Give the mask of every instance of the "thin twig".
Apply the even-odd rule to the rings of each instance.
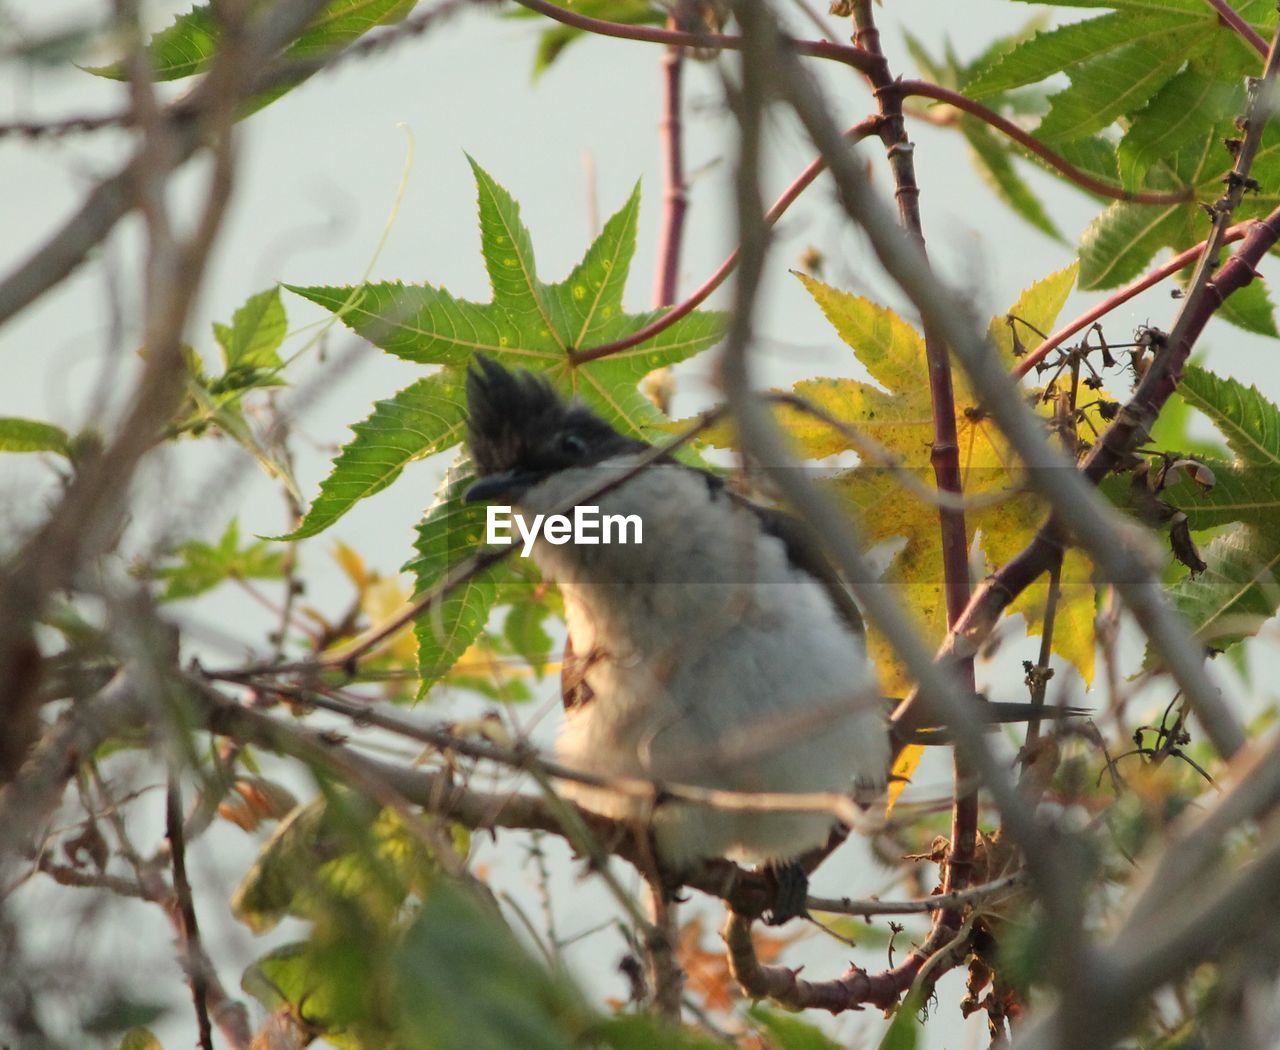
[[[744,38],[718,33],[692,32],[613,22],[586,16],[556,5],[548,0],[515,0],[521,5],[562,23],[584,31],[615,38],[718,51],[723,50],[740,51],[744,49]],[[858,48],[822,41],[788,39],[787,43],[798,54],[836,61],[865,73],[876,60]]]
[[[1072,336],[1087,328],[1109,313],[1167,277],[1183,269],[1200,258],[1208,241],[1201,241],[1106,297],[1103,301],[1056,330],[1019,360],[1009,374],[1014,378],[1021,378],[1043,361],[1045,357]],[[1256,220],[1234,224],[1225,231],[1222,240],[1223,245],[1244,239]]]
[[[714,273],[692,294],[659,318],[624,338],[594,347],[570,350],[570,359],[576,365],[608,357],[639,345],[670,327],[697,308],[723,283],[736,267],[739,253],[736,248]],[[826,168],[825,160],[819,156],[805,168],[778,198],[765,215],[766,224],[772,226],[801,194]],[[852,125],[845,133],[850,142],[858,142],[877,130],[879,117],[871,117]]]
[[[183,944],[184,960],[196,1015],[199,1044],[203,1050],[213,1050],[212,1031],[208,1008],[208,983],[204,968],[198,961],[202,956],[199,926],[191,887],[186,870],[186,854],[180,788],[176,772],[171,774],[166,796],[166,828],[173,878],[173,887]]]
[[[1265,57],[1268,53],[1267,41],[1235,11],[1227,0],[1205,0],[1209,7],[1216,11],[1221,21],[1232,29],[1260,55]]]

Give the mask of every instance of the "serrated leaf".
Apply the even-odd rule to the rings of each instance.
[[[384,489],[396,479],[407,464],[458,444],[465,432],[465,395],[462,376],[455,370],[449,369],[417,381],[390,399],[375,402],[372,416],[351,426],[356,438],[344,446],[298,529],[281,539],[296,540],[316,535],[332,525],[356,503]]]
[[[433,887],[413,925],[408,929],[394,958],[402,1033],[412,1047],[466,1047],[470,1050],[570,1050],[591,1021],[575,990],[564,978],[551,974],[528,955],[493,910],[484,909],[459,890],[441,882]]]
[[[1270,299],[1265,281],[1258,275],[1247,285],[1230,295],[1214,312],[1214,316],[1247,331],[1270,337],[1280,337],[1275,318],[1275,309]]]
[[[284,52],[284,58],[302,59],[329,52],[345,46],[376,26],[401,21],[413,8],[418,0],[332,0]],[[221,36],[221,27],[209,4],[199,4],[186,13],[178,15],[170,26],[152,36],[147,46],[156,80],[167,81],[185,78],[205,72],[216,56]],[[122,62],[90,69],[91,73],[111,79],[124,80],[128,74]],[[256,109],[288,92],[290,84],[273,90],[257,101]]]
[[[1050,142],[1080,138],[1104,129],[1120,117],[1140,109],[1181,68],[1187,58],[1204,47],[1204,33],[1200,25],[1187,29],[1174,29],[1161,35],[1158,48],[1150,43],[1129,45],[1072,69],[1070,88],[1050,96],[1050,110],[1036,130],[1037,137]]]
[[[882,444],[926,484],[932,480],[929,452],[934,434],[923,337],[890,310],[801,276],[802,282],[880,386],[844,379],[813,379],[797,384],[794,391]],[[931,644],[939,643],[946,630],[939,526],[936,511],[903,494],[902,484],[891,472],[866,463],[837,475],[835,486],[859,517],[867,542],[906,541],[892,558],[884,579],[898,587],[904,605],[913,611],[923,637]],[[1044,518],[1045,507],[1029,495],[1014,495],[1022,485],[1015,456],[1000,430],[980,411],[964,376],[955,376],[956,422],[964,490],[968,495],[1009,493],[1009,499],[966,514],[967,524],[992,564],[1003,564],[1026,543]],[[1093,591],[1084,559],[1066,568],[1073,586],[1064,591],[1054,649],[1073,662],[1087,682],[1093,670]],[[1050,331],[1074,283],[1074,265],[1052,274],[1025,290],[1008,312],[1040,331]],[[784,425],[805,455],[820,457],[856,447],[837,431],[808,424],[794,425],[789,414]],[[869,643],[887,695],[901,695],[910,681],[883,640],[872,631]],[[1014,346],[1004,314],[992,320],[991,337],[1002,362],[1012,366]],[[1024,595],[1029,632],[1038,631],[1047,592],[1043,581]]]
[[[1273,469],[1280,465],[1280,410],[1253,386],[1245,386],[1233,378],[1222,378],[1194,365],[1187,365],[1179,385],[1179,392],[1188,404],[1205,415],[1225,438],[1230,448],[1244,463]]]
[[[448,472],[434,503],[417,527],[416,556],[403,567],[415,575],[415,598],[444,580],[449,572],[483,547],[487,506],[463,503],[463,494],[475,479],[469,460],[462,459]],[[436,606],[426,609],[415,622],[419,661],[420,695],[448,671],[480,634],[496,601],[499,582],[509,577],[510,569],[500,562],[455,588]]]
[[[1244,523],[1213,539],[1201,552],[1208,567],[1196,577],[1187,576],[1166,590],[1166,596],[1176,611],[1185,618],[1198,638],[1208,647],[1221,651],[1254,634],[1280,609],[1280,531],[1273,525],[1264,531]]]
[[[236,368],[275,369],[283,366],[277,351],[283,341],[287,328],[287,321],[278,286],[250,297],[235,313],[230,326],[214,324],[215,338],[222,350],[225,371],[229,372]]]
[[[1161,490],[1160,499],[1186,513],[1191,530],[1201,531],[1239,522],[1252,524],[1263,530],[1273,529],[1280,524],[1280,471],[1274,466],[1256,466],[1226,463],[1206,458],[1199,461],[1213,473],[1214,485],[1208,490],[1183,477]]]
[[[13,417],[0,417],[0,451],[13,452],[55,452],[67,457],[71,457],[71,438],[63,429],[55,425],[39,421]]]
[[[961,130],[969,144],[978,163],[980,172],[993,191],[1017,214],[1036,229],[1057,240],[1063,240],[1062,236],[1039,200],[1014,167],[1012,150],[987,126],[978,121],[967,119],[961,121]]]
[[[635,348],[580,366],[573,365],[567,352],[618,340],[662,316],[663,310],[633,316],[623,310],[622,292],[634,253],[639,203],[639,188],[608,222],[583,259],[563,282],[545,285],[537,276],[531,240],[514,199],[472,160],[479,196],[482,250],[494,297],[486,304],[471,303],[428,285],[365,284],[358,301],[343,311],[353,292],[350,288],[285,286],[340,315],[348,326],[387,351],[412,361],[462,366],[480,351],[506,365],[544,372],[562,391],[579,395],[622,432],[641,436],[662,417],[635,386],[651,370],[680,361],[717,343],[722,332],[723,314],[695,312]]]
[[[1160,248],[1187,240],[1189,213],[1185,204],[1145,205],[1117,202],[1108,208],[1084,231],[1079,248],[1081,288],[1087,290],[1113,288],[1136,277]]]
[[[1233,87],[1205,74],[1193,66],[1189,66],[1167,80],[1146,106],[1132,115],[1131,125],[1121,141],[1117,152],[1122,183],[1127,190],[1136,190],[1141,186],[1148,170],[1159,161],[1174,154],[1204,135],[1206,130],[1237,110],[1242,103],[1242,93]]]
[[[1068,72],[1105,54],[1130,44],[1161,41],[1165,34],[1187,27],[1188,23],[1196,20],[1194,12],[1145,13],[1139,16],[1116,12],[1085,21],[1073,23],[1037,34],[987,66],[966,87],[966,94],[974,98],[983,98],[1029,84],[1040,82],[1055,73]]]
[[[194,597],[230,580],[283,579],[286,553],[264,540],[256,540],[244,546],[240,545],[238,519],[233,517],[216,545],[198,541],[190,541],[177,547],[170,556],[177,563],[149,570],[150,578],[168,582],[160,600],[166,602]]]
[[[647,0],[573,0],[562,5],[581,15],[621,24],[638,25],[660,25],[666,22],[666,12]],[[535,80],[545,73],[567,46],[587,35],[584,31],[570,26],[558,24],[543,31],[539,38],[532,72]],[[508,16],[515,18],[539,17],[536,13],[526,9],[519,9]]]

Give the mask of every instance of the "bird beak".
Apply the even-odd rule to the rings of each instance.
[[[539,480],[539,475],[527,470],[512,469],[479,478],[469,487],[464,496],[464,502],[469,503],[484,501],[493,501],[504,497],[509,500],[517,499]]]

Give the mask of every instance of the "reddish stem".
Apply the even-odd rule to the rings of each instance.
[[[661,225],[654,293],[654,307],[671,305],[676,300],[681,250],[688,202],[683,163],[682,120],[682,73],[684,61],[684,47],[673,45],[666,49],[662,61],[663,113],[660,129],[663,156],[664,198],[664,212]],[[675,14],[668,17],[667,28],[674,29],[677,23]]]
[[[1168,192],[1153,191],[1129,192],[1097,178],[1081,170],[1046,146],[1016,124],[987,107],[953,90],[921,80],[900,80],[893,89],[902,97],[922,97],[944,102],[977,118],[1012,139],[1084,189],[1106,198],[1144,204],[1169,204],[1190,201],[1194,195],[1191,189]]]
[[[1266,56],[1268,52],[1268,42],[1250,26],[1230,5],[1226,0],[1206,0],[1209,6],[1217,12],[1221,21],[1231,28],[1247,42],[1259,55]]]
[[[1207,242],[1203,241],[1175,256],[1164,264],[1109,296],[1097,305],[1054,332],[1019,361],[1011,372],[1011,378],[1020,379],[1067,339],[1088,327],[1105,315],[1172,274],[1197,261]],[[1243,239],[1254,224],[1252,220],[1234,225],[1225,232],[1222,243],[1227,244]]]
[[[914,169],[914,146],[907,136],[902,105],[903,97],[885,62],[869,73],[883,120],[879,132],[890,162],[901,223],[924,247],[925,241],[919,207],[919,192]],[[939,491],[962,495],[962,490],[954,393],[949,349],[926,324],[924,333],[933,427],[931,461]],[[955,798],[950,849],[944,871],[943,892],[964,888],[968,881],[977,837],[978,803],[972,768],[957,748],[954,759]],[[970,603],[967,527],[964,512],[959,508],[938,506],[947,624],[950,629]],[[883,58],[870,0],[855,0],[852,13],[856,30],[855,43],[877,58]],[[972,656],[959,661],[955,669],[970,692],[976,688]],[[940,913],[937,923],[958,926],[958,913]]]
[[[670,29],[620,23],[588,17],[558,6],[548,0],[515,0],[521,5],[567,25],[601,35],[630,40],[720,50],[742,51],[744,43],[740,37],[716,33],[694,33]],[[786,38],[786,43],[799,54],[836,61],[868,74],[879,60],[855,47],[828,42]]]
[[[712,275],[690,296],[654,321],[626,337],[611,343],[581,350],[571,350],[569,356],[575,366],[616,354],[639,345],[665,330],[690,313],[706,300],[734,270],[739,254],[736,248]],[[819,156],[808,165],[777,199],[764,217],[766,225],[772,226],[787,209],[827,166]],[[872,117],[851,126],[845,134],[854,143],[877,131],[880,118]]]

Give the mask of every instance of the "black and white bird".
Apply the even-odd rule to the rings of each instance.
[[[525,516],[561,512],[610,481],[633,474],[590,501],[604,514],[639,517],[643,542],[620,544],[533,543],[531,557],[562,593],[568,637],[561,684],[566,717],[557,744],[560,762],[583,772],[746,792],[789,793],[836,792],[871,798],[885,789],[891,757],[888,711],[868,657],[861,618],[851,598],[794,518],[735,496],[718,477],[668,459],[634,470],[653,447],[619,433],[585,406],[563,400],[545,379],[478,356],[467,377],[469,443],[477,477],[466,499],[510,505]],[[647,801],[579,783],[563,783],[563,793],[588,809],[614,818],[650,819],[661,862],[677,872],[704,858],[725,857],[777,868],[828,842],[834,819],[825,813],[731,811],[667,800],[648,813]],[[1026,704],[983,705],[995,721],[1035,717]]]
[[[601,514],[637,515],[643,523],[640,543],[577,545],[536,541],[531,556],[563,595],[569,642],[561,681],[566,718],[557,743],[560,761],[585,772],[748,792],[858,792],[872,797],[885,787],[891,756],[885,709],[867,654],[858,613],[845,592],[794,560],[799,541],[788,541],[785,516],[732,497],[717,477],[671,462],[660,461],[594,500]],[[469,442],[478,478],[466,498],[511,504],[526,516],[560,510],[653,451],[645,443],[623,436],[583,405],[564,402],[545,380],[527,372],[512,373],[482,356],[468,376]],[[760,863],[784,862],[827,842],[833,822],[829,814],[730,812],[680,803],[663,803],[651,817],[660,858],[676,871],[702,858],[721,857]],[[644,802],[602,789],[566,782],[563,793],[593,811],[617,818],[642,818]]]

